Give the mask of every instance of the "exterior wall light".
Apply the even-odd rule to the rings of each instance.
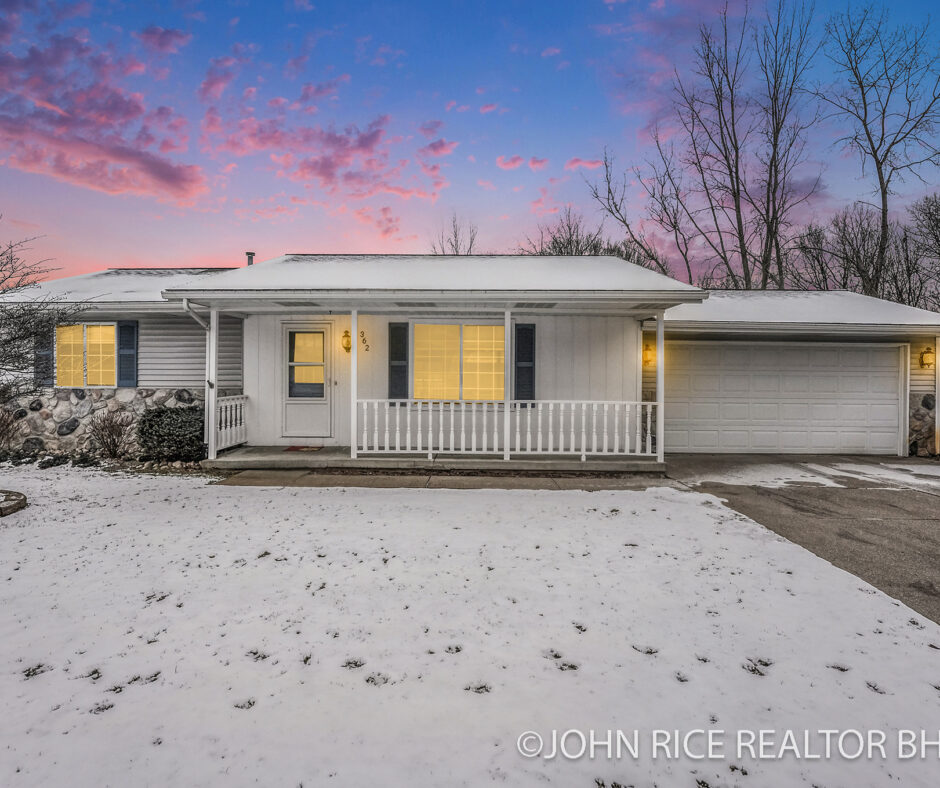
[[[652,366],[655,362],[655,352],[649,343],[645,343],[643,348],[642,357],[642,362],[643,366]]]
[[[341,339],[341,344],[343,348],[346,353],[350,353],[351,349],[352,343],[351,335],[349,330],[345,330],[343,335]]]
[[[934,350],[932,347],[928,347],[920,353],[920,367],[923,369],[932,369],[935,367],[936,359],[936,355]]]

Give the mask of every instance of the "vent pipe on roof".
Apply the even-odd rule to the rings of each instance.
[[[249,266],[253,265],[253,261],[255,253],[256,252],[250,251],[245,252],[247,260],[247,265]]]

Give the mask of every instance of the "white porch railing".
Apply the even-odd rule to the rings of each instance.
[[[215,423],[216,429],[216,447],[218,451],[243,443],[247,442],[247,427],[245,418],[248,401],[248,397],[243,395],[221,397],[217,398]]]
[[[543,400],[510,402],[509,434],[505,434],[504,401],[439,401],[367,399],[357,401],[356,436],[358,453],[503,454],[508,439],[510,454],[562,454],[586,456],[621,455],[656,458],[654,439],[657,403],[652,402]]]

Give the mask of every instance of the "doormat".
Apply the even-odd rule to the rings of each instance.
[[[285,449],[285,451],[294,452],[314,452],[318,451],[322,449],[322,447],[296,446],[290,446]]]

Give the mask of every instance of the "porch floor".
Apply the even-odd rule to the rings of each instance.
[[[215,470],[254,470],[283,469],[381,471],[418,470],[443,473],[478,472],[490,473],[499,472],[512,474],[521,472],[548,475],[555,473],[596,475],[601,474],[647,474],[662,476],[665,471],[665,464],[649,458],[589,457],[583,462],[576,456],[553,455],[547,456],[516,456],[508,463],[499,455],[467,456],[439,455],[430,460],[425,456],[407,454],[361,455],[355,459],[350,458],[350,447],[325,447],[315,451],[296,451],[284,446],[249,446],[234,448],[221,453],[215,460],[203,460],[202,467]]]

